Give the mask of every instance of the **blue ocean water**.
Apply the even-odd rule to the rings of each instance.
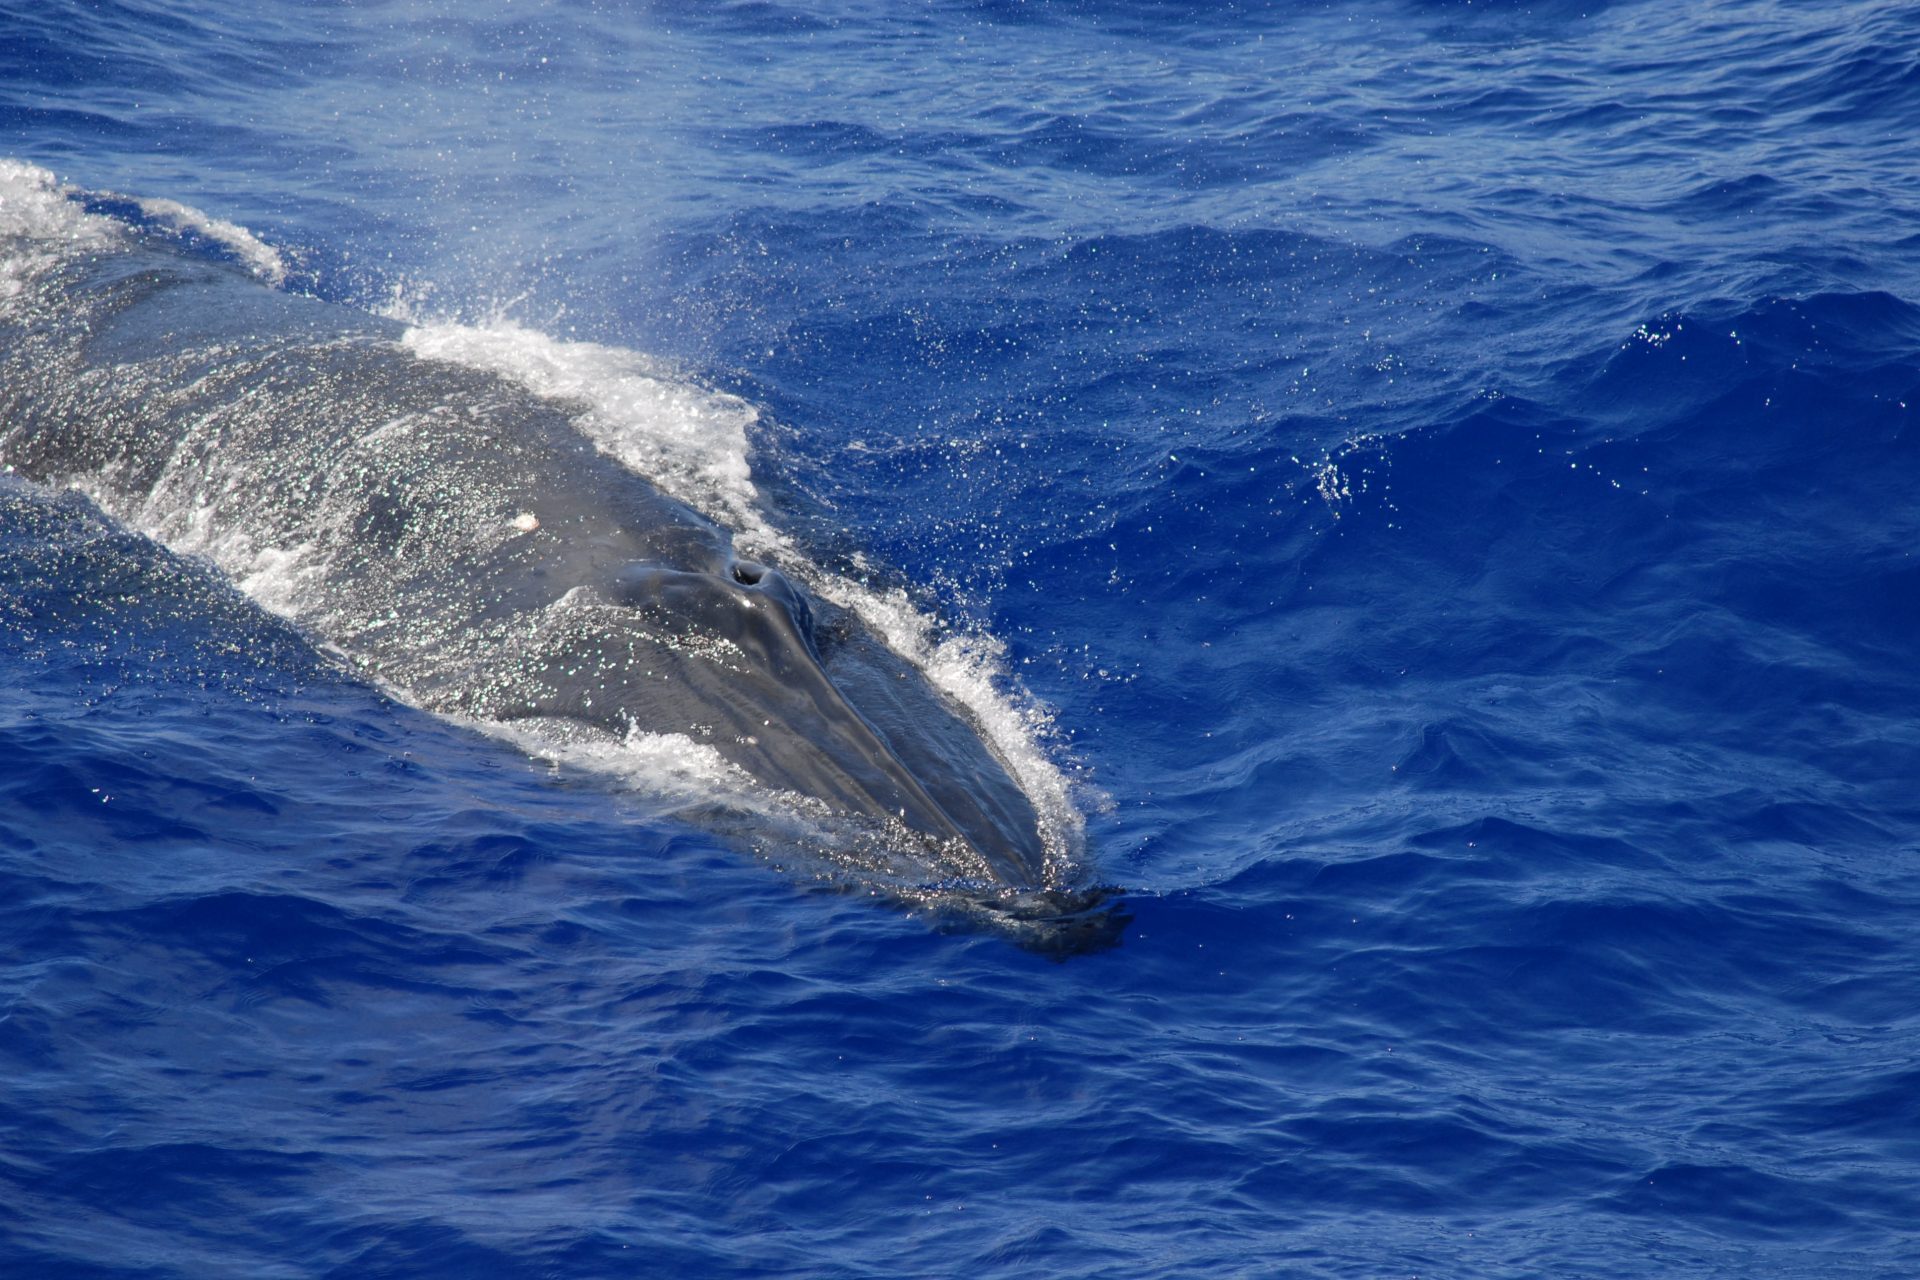
[[[186,548],[167,549],[78,496],[0,482],[0,1266],[19,1276],[1909,1276],[1920,1272],[1920,503],[1919,19],[1899,4],[1089,3],[48,3],[0,5],[0,151],[111,221],[167,224],[188,253],[276,263],[281,288],[424,322],[643,354],[754,407],[747,462],[768,514],[824,564],[853,567],[956,638],[997,642],[1000,689],[1049,711],[1032,742],[1074,785],[1093,873],[1128,892],[1122,945],[1063,960],[809,880],[656,802],[388,697]],[[7,221],[32,186],[17,166],[0,185],[0,292],[47,247]]]

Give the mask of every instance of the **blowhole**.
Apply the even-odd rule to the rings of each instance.
[[[739,583],[750,586],[760,583],[766,572],[764,566],[748,561],[736,561],[732,567],[732,576]]]

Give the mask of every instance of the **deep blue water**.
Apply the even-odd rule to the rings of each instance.
[[[1096,878],[1129,890],[1123,945],[1063,961],[808,880],[647,798],[383,696],[190,553],[167,550],[74,497],[0,483],[0,1273],[27,1276],[1903,1277],[1920,1271],[1920,224],[1920,15],[1901,4],[1172,4],[14,3],[0,4],[0,155],[54,174],[101,216],[139,223],[163,199],[247,229],[288,268],[284,286],[349,306],[639,351],[754,406],[750,464],[769,517],[825,564],[856,565],[955,635],[998,638],[1002,688],[1051,710],[1036,746],[1074,780]],[[184,249],[221,258],[246,242],[193,225]]]

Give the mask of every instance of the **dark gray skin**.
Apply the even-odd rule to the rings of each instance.
[[[84,483],[113,514],[150,528],[195,510],[217,531],[243,533],[251,549],[295,549],[314,586],[297,597],[296,620],[368,673],[423,707],[482,719],[687,733],[765,784],[910,831],[931,876],[1003,885],[1026,918],[1070,917],[1098,897],[1061,886],[1031,803],[967,718],[847,612],[812,600],[776,569],[736,558],[729,533],[593,448],[564,411],[490,374],[414,357],[395,345],[400,326],[258,285],[235,268],[132,242],[58,267],[0,306],[0,460],[42,484]],[[537,529],[515,527],[523,512],[537,515]]]

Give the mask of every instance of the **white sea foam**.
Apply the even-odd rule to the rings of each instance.
[[[111,218],[87,212],[78,199],[80,192],[41,167],[0,157],[0,238],[17,239],[0,262],[0,298],[18,293],[28,279],[75,252],[103,248],[125,235],[125,226]],[[126,198],[155,224],[176,232],[191,232],[222,245],[261,280],[274,287],[284,283],[288,271],[282,254],[241,225],[211,216],[173,199]]]
[[[631,785],[639,782],[647,799],[671,806],[723,802],[736,809],[754,809],[766,805],[766,789],[709,745],[680,734],[647,732],[635,728],[622,736],[574,721],[533,718],[507,722],[470,721],[472,728],[512,742],[531,755],[576,772],[591,773]]]
[[[286,263],[281,254],[246,228],[235,223],[210,216],[201,211],[171,199],[139,199],[134,202],[147,217],[176,231],[190,231],[224,246],[264,282],[276,287],[284,283],[287,275]]]
[[[17,295],[33,280],[73,254],[107,246],[121,234],[121,227],[110,219],[88,214],[74,198],[75,189],[62,183],[49,171],[23,162],[0,158],[0,241],[6,242],[0,253],[0,302]]]

